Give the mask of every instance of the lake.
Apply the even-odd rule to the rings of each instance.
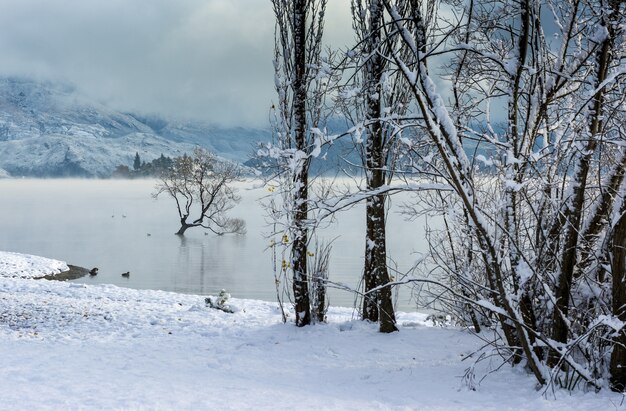
[[[74,281],[88,284],[107,283],[138,289],[156,289],[201,295],[216,294],[223,288],[234,297],[275,301],[276,293],[269,242],[265,235],[270,231],[258,200],[267,194],[266,190],[245,182],[240,185],[241,202],[231,213],[232,217],[242,217],[247,223],[247,234],[217,236],[201,228],[189,229],[183,238],[173,234],[179,229],[175,203],[166,197],[153,200],[155,180],[64,180],[0,179],[0,250],[32,254],[63,260],[87,268],[100,267],[97,277],[85,277]],[[365,227],[364,206],[360,205],[339,214],[336,222],[321,232],[323,238],[334,239],[330,263],[330,280],[357,288],[362,271]],[[407,222],[394,206],[388,216],[388,253],[401,272],[408,270],[417,257],[415,253],[426,249],[423,220]],[[331,289],[329,295],[331,305],[353,306],[355,298],[351,292]],[[415,310],[415,305],[410,298],[410,289],[400,290],[397,302],[398,310]],[[125,271],[130,271],[130,278],[120,277]],[[399,198],[394,204],[402,203]]]

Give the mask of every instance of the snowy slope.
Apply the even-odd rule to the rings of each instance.
[[[15,140],[0,142],[0,166],[14,176],[59,177],[69,176],[106,177],[119,165],[132,165],[136,151],[140,154],[141,158],[149,161],[163,154],[171,157],[193,152],[194,145],[176,143],[144,133],[133,133],[125,136],[112,139],[101,138],[93,135],[46,135]]]
[[[70,270],[65,262],[37,256],[8,252],[0,251],[0,277],[36,278],[43,277],[52,274],[56,274]]]
[[[396,410],[598,410],[621,409],[624,397],[606,390],[596,393],[535,390],[535,381],[520,367],[502,366],[498,356],[488,357],[476,366],[473,374],[468,372],[479,355],[482,341],[464,330],[434,327],[420,313],[398,313],[400,332],[389,335],[378,334],[375,325],[356,320],[350,308],[330,308],[328,324],[300,328],[282,323],[277,305],[269,302],[233,299],[230,303],[237,309],[234,314],[206,308],[203,297],[158,291],[125,289],[109,285],[92,286],[73,283],[3,277],[0,269],[0,410],[118,409],[235,410]]]
[[[15,176],[108,176],[118,164],[131,165],[136,151],[145,162],[163,155],[176,156],[192,150],[195,145],[201,145],[230,160],[245,162],[255,141],[266,140],[269,134],[263,130],[240,128],[229,129],[216,127],[197,122],[179,122],[167,121],[160,118],[118,112],[86,98],[70,86],[15,78],[0,78],[0,168]]]

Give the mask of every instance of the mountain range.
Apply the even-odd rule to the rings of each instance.
[[[70,85],[11,77],[0,78],[0,175],[36,177],[108,177],[118,165],[131,166],[136,152],[146,162],[163,155],[172,157],[191,152],[196,145],[202,146],[229,160],[245,163],[249,158],[257,141],[269,141],[270,129],[238,127],[220,127],[196,121],[168,120],[158,116],[149,116],[117,111],[84,96]]]

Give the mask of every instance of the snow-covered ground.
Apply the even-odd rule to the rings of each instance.
[[[37,278],[52,274],[57,274],[69,270],[69,268],[65,262],[42,257],[2,251],[0,251],[0,277]]]
[[[331,308],[328,323],[299,329],[290,324],[283,324],[276,303],[232,299],[236,312],[232,314],[206,307],[202,296],[120,288],[109,285],[87,286],[79,284],[18,278],[13,270],[32,264],[45,275],[59,268],[56,261],[47,266],[34,257],[2,253],[0,261],[0,409],[174,409],[178,410],[307,409],[363,410],[368,409],[453,410],[606,410],[626,408],[620,395],[604,390],[600,394],[557,391],[544,395],[535,389],[534,380],[521,369],[504,366],[489,375],[488,371],[502,365],[496,356],[477,365],[473,391],[464,376],[474,359],[463,359],[482,345],[480,339],[460,329],[432,327],[421,313],[398,313],[400,332],[389,335],[377,334],[375,326],[355,319],[350,309]]]

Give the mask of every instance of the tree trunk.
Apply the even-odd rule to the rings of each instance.
[[[592,108],[589,120],[588,139],[584,152],[580,153],[572,185],[571,198],[567,199],[567,207],[564,212],[565,218],[565,231],[563,251],[561,259],[561,268],[557,288],[555,292],[556,302],[553,318],[552,340],[563,343],[567,341],[569,328],[566,319],[569,313],[570,297],[579,248],[579,232],[581,228],[581,220],[588,174],[592,157],[597,145],[596,136],[600,131],[603,117],[604,99],[605,88],[599,88],[592,100]],[[608,32],[596,57],[596,64],[597,76],[594,82],[598,88],[606,80],[611,59],[611,52],[614,34],[614,27],[609,21],[606,25]],[[548,365],[555,366],[561,354],[551,351],[548,361]],[[618,13],[618,3],[613,1],[612,5],[614,14]]]
[[[364,281],[365,297],[363,303],[363,318],[372,321],[380,321],[380,332],[388,332],[397,331],[390,287],[386,287],[374,293],[368,293],[373,289],[389,282],[389,276],[387,268],[386,247],[385,195],[377,195],[368,198],[366,205],[366,242],[365,246]],[[372,122],[367,138],[366,149],[366,167],[367,189],[372,190],[379,188],[384,184],[386,164],[384,138],[381,117],[382,94],[381,83],[384,70],[384,61],[378,52],[378,48],[381,43],[381,31],[383,7],[379,0],[371,0],[370,7],[369,25],[370,31],[366,41],[366,52],[368,60],[365,66],[367,120]]]
[[[369,291],[377,287],[376,267],[380,261],[381,253],[381,244],[375,242],[375,234],[376,228],[374,223],[375,213],[373,204],[375,198],[368,198],[366,204],[366,233],[365,256],[363,277],[364,293],[362,319],[374,322],[378,322],[379,318],[377,292],[371,292]],[[386,269],[386,261],[383,262]]]
[[[184,218],[181,218],[180,223],[181,223],[181,227],[180,228],[175,234],[176,235],[183,236],[187,229],[193,226],[193,225],[188,224]]]
[[[613,315],[617,317],[620,321],[626,321],[626,215],[623,207],[621,216],[613,231],[611,267],[613,280],[612,285],[612,295]],[[611,389],[615,391],[622,392],[626,391],[626,330],[623,328],[616,339],[611,357],[610,366],[610,371],[611,375],[610,380]]]
[[[306,222],[308,214],[308,160],[304,160],[294,177],[294,214],[295,236],[292,246],[292,255],[294,302],[296,314],[296,326],[304,326],[310,324],[311,319],[307,272],[307,255],[308,233]],[[292,85],[294,97],[293,102],[295,129],[295,149],[306,152],[306,126],[307,122],[306,113],[306,16],[307,4],[306,0],[295,0],[293,6],[294,14],[293,19],[294,29],[294,77]]]
[[[321,323],[325,322],[326,304],[326,285],[323,278],[317,276],[312,279],[315,283],[315,289],[314,312],[313,314],[315,317],[316,322]]]

